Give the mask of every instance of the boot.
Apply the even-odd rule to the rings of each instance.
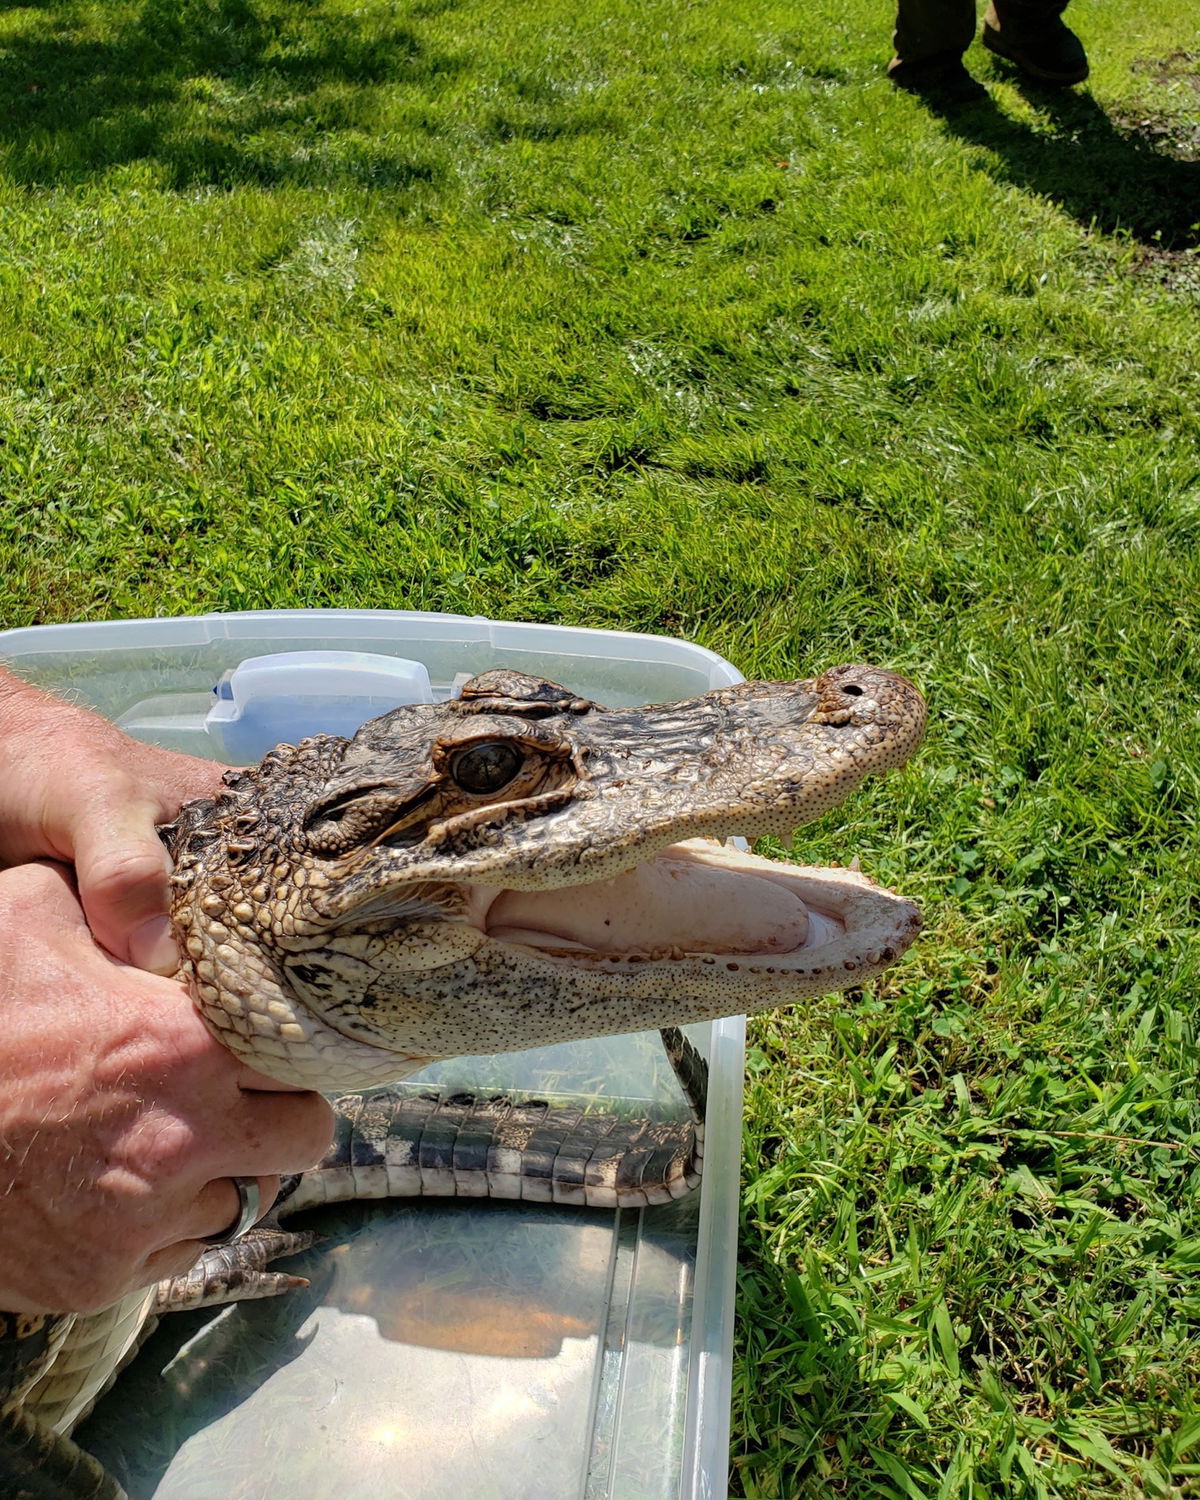
[[[987,49],[1014,64],[1032,78],[1045,85],[1063,87],[1083,82],[1090,72],[1087,57],[1080,39],[1064,24],[1061,13],[1066,4],[1039,4],[1034,0],[990,0],[984,21],[981,41]]]
[[[893,84],[915,93],[926,93],[957,102],[982,97],[987,91],[965,70],[963,55],[972,42],[975,28],[975,0],[898,0],[894,39],[895,55],[887,69]]]
[[[967,71],[960,53],[952,52],[939,54],[911,62],[895,57],[888,66],[888,76],[893,84],[909,92],[937,97],[953,103],[961,103],[986,97],[987,89]]]

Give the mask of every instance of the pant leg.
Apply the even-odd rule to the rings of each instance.
[[[944,56],[962,56],[974,38],[976,20],[975,0],[898,0],[894,42],[897,60],[907,64]]]
[[[1061,16],[1067,7],[1068,0],[991,0],[988,10],[994,13],[1001,23],[1007,22],[1015,26],[1025,23],[1037,24],[1051,18]]]

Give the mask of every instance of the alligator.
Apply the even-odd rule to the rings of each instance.
[[[677,1027],[859,986],[897,959],[920,930],[918,909],[849,865],[819,869],[758,857],[726,841],[787,836],[837,805],[867,777],[904,763],[922,739],[926,705],[911,683],[882,669],[850,664],[799,682],[741,683],[671,705],[608,710],[544,679],[497,669],[471,679],[451,701],[393,709],[346,739],[321,735],[273,750],[257,767],[229,772],[217,798],[189,804],[161,834],[174,862],[172,916],[181,947],[180,977],[216,1035],[236,1054],[275,1079],[337,1094],[338,1138],[320,1167],[284,1183],[275,1209],[242,1240],[207,1250],[191,1274],[90,1315],[0,1315],[0,1490],[30,1500],[119,1500],[121,1488],[68,1436],[160,1311],[288,1290],[297,1281],[266,1266],[312,1240],[282,1221],[316,1204],[362,1197],[449,1193],[607,1206],[664,1202],[696,1186],[703,1159],[703,1064]],[[694,1117],[681,1128],[502,1100],[406,1098],[386,1089],[433,1060],[659,1027]]]

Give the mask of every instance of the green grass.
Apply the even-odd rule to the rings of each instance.
[[[751,675],[797,675],[842,659],[867,658],[911,672],[931,697],[931,735],[918,763],[803,838],[808,853],[848,856],[922,900],[928,932],[906,961],[870,992],[755,1023],[748,1099],[733,1491],[765,1498],[1200,1496],[1200,1109],[1197,1104],[1200,511],[1200,62],[1192,6],[1078,3],[1070,10],[1095,63],[1088,90],[1041,96],[974,50],[993,102],[953,116],[931,112],[884,81],[888,17],[870,3],[614,3],[284,0],[47,1],[0,12],[0,621],[7,624],[296,605],[428,608],[680,634],[717,649]]]

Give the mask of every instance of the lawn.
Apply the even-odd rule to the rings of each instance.
[[[755,1021],[750,1053],[732,1491],[748,1499],[1200,1496],[1200,1116],[1195,1002],[1200,986],[1200,650],[1200,32],[1185,0],[1079,0],[1069,12],[1094,58],[1092,83],[1060,97],[1030,90],[975,48],[989,102],[946,114],[890,89],[886,8],[857,0],[754,4],[336,0],[43,0],[0,13],[0,625],[285,606],[435,609],[681,635],[719,651],[751,676],[793,676],[855,658],[904,669],[928,692],[932,727],[918,761],[799,838],[806,858],[849,857],[923,903],[928,930],[904,962],[868,991]]]

